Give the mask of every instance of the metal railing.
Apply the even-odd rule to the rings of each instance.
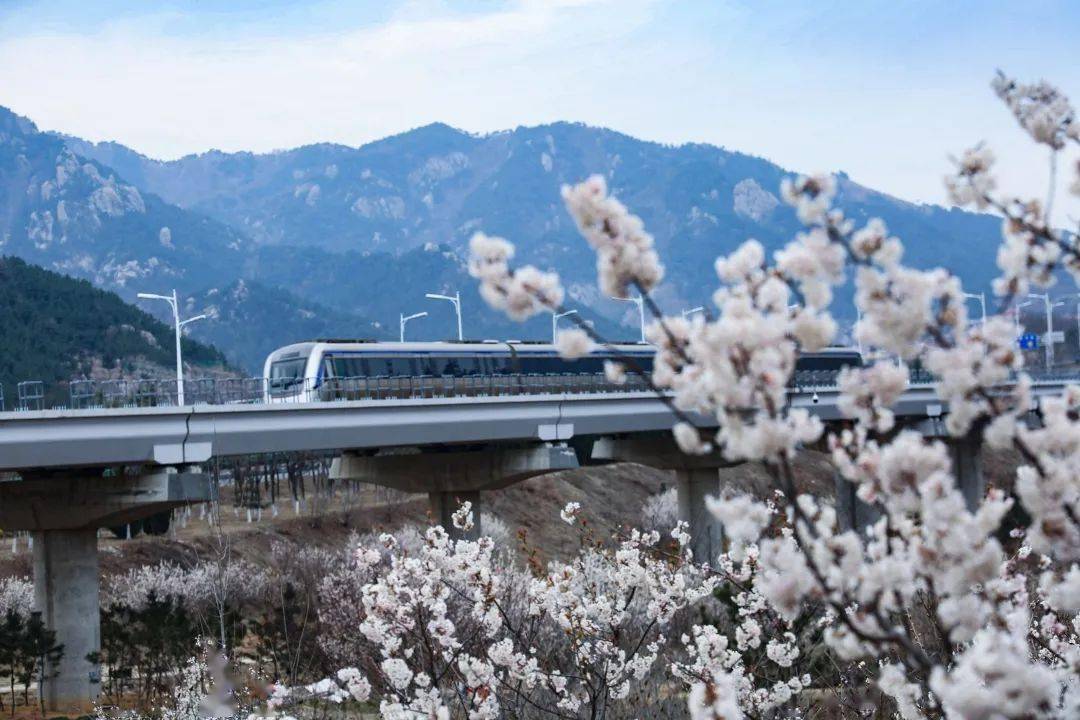
[[[286,383],[269,381],[264,378],[204,378],[184,381],[185,405],[203,405],[316,402],[551,394],[564,393],[636,392],[649,389],[647,383],[639,377],[628,375],[624,384],[613,384],[602,374],[567,374],[542,375],[402,376],[368,376],[324,379],[317,381],[304,380]],[[69,407],[73,409],[163,407],[176,405],[176,380],[74,380],[69,383]]]
[[[442,376],[368,376],[282,382],[263,378],[198,378],[184,381],[185,405],[212,405],[357,401],[368,400],[511,396],[574,393],[642,392],[648,390],[648,383],[637,375],[628,374],[623,384],[612,383],[601,373]],[[52,401],[54,408],[69,408],[75,410],[175,406],[177,402],[176,381],[163,379],[136,380],[73,380],[68,383],[68,404],[61,405],[56,392],[48,394],[42,381],[18,382],[15,409],[22,411],[45,409],[47,399]],[[835,388],[839,370],[798,370],[787,386],[794,391],[825,390]],[[1050,372],[1031,372],[1034,379],[1046,381],[1080,380],[1080,372],[1062,369]],[[911,370],[911,384],[931,383],[935,379],[924,369]],[[3,392],[0,386],[0,411],[5,410]]]
[[[42,410],[44,407],[44,383],[41,381],[25,381],[17,384],[18,409],[23,410]]]

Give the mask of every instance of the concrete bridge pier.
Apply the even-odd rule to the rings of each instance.
[[[967,508],[972,511],[976,509],[986,494],[986,481],[982,471],[981,446],[981,433],[971,431],[967,436],[960,438],[951,438],[947,440],[958,488],[963,495]]]
[[[698,562],[708,562],[714,565],[723,548],[723,525],[708,511],[705,500],[710,496],[718,496],[721,492],[719,469],[740,464],[727,461],[718,455],[698,456],[688,455],[680,451],[669,433],[623,438],[601,438],[593,445],[592,460],[631,462],[674,471],[677,491],[679,520],[687,523],[694,557]]]
[[[481,536],[482,492],[499,489],[534,476],[579,467],[575,451],[563,444],[545,443],[531,443],[520,446],[501,446],[460,449],[451,446],[441,451],[422,452],[417,448],[405,448],[379,451],[371,454],[348,452],[333,461],[330,472],[331,478],[367,482],[411,493],[426,493],[429,499],[432,518],[446,529],[451,537],[475,539]],[[452,516],[466,500],[472,504],[473,526],[467,533],[453,525]]]
[[[41,613],[45,627],[56,633],[56,642],[64,647],[60,661],[45,669],[44,695],[47,707],[53,710],[88,709],[100,693],[100,666],[87,657],[101,650],[100,625],[99,574],[97,528],[126,524],[188,503],[210,501],[216,496],[209,478],[198,468],[157,468],[140,474],[103,476],[101,472],[86,471],[50,474],[26,472],[23,480],[0,483],[0,527],[10,531],[21,530],[33,532],[34,609]]]
[[[845,478],[838,472],[834,472],[834,482],[836,497],[836,508],[838,526],[841,531],[856,529],[860,531],[872,525],[880,518],[882,513],[878,506],[868,504],[858,498],[856,494],[856,485]]]
[[[97,544],[97,528],[72,530],[43,530],[34,532],[33,565],[34,589],[34,609],[41,613],[45,626],[56,633],[56,641],[63,646],[63,654],[56,666],[48,669],[47,673],[56,675],[46,680],[44,689],[47,706],[52,709],[85,705],[96,700],[100,686],[100,667],[87,656],[100,651],[99,566]]]

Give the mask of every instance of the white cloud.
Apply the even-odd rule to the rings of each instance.
[[[1073,48],[1066,32],[1033,25],[1027,33],[1009,16],[974,27],[966,17],[924,17],[906,7],[895,16],[802,6],[761,10],[732,3],[664,3],[657,0],[510,0],[465,13],[438,0],[410,0],[384,18],[316,33],[302,26],[255,32],[225,24],[193,33],[191,19],[174,11],[131,16],[68,30],[30,30],[0,36],[0,101],[43,126],[96,140],[115,139],[158,158],[211,149],[263,151],[325,140],[355,145],[437,120],[478,132],[560,120],[579,120],[666,142],[706,141],[764,156],[799,171],[846,169],[858,182],[914,200],[943,202],[940,177],[947,171],[947,155],[983,139],[994,146],[1014,189],[1041,192],[1045,185],[1044,158],[1032,153],[986,86],[996,62],[1024,77],[1047,76],[1080,100],[1080,74],[1058,47]],[[896,19],[914,14],[906,28]]]
[[[382,24],[312,37],[263,36],[220,41],[168,34],[169,14],[115,22],[93,34],[38,34],[0,41],[0,87],[6,88],[2,101],[46,127],[100,139],[117,139],[160,158],[213,148],[264,150],[326,140],[357,144],[438,119],[478,130],[517,124],[518,111],[545,107],[545,91],[567,85],[562,80],[578,60],[565,54],[565,42],[584,41],[615,54],[621,38],[649,20],[650,2],[623,0],[614,14],[601,3],[522,2],[482,15],[417,17],[407,12]]]

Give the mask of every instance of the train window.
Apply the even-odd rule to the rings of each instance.
[[[366,359],[361,357],[351,356],[334,356],[330,358],[332,374],[337,377],[362,377],[369,374]]]
[[[639,354],[636,353],[628,355],[628,360],[631,360],[644,371],[651,373],[653,368],[653,362],[654,356],[651,354]],[[629,372],[633,366],[626,360],[615,357],[611,359],[617,362],[622,362]],[[602,363],[601,364],[600,372],[603,370]]]
[[[391,376],[409,376],[415,374],[413,367],[414,361],[409,358],[401,357],[385,357],[383,358],[371,358],[370,362],[371,366],[372,374],[376,375]]]
[[[393,368],[389,358],[381,357],[368,357],[367,362],[371,376],[388,376],[393,374]]]
[[[501,375],[504,374],[514,374],[520,371],[514,368],[516,360],[509,356],[492,356],[491,360],[492,366],[492,373]]]
[[[417,358],[418,368],[418,374],[430,376],[441,376],[443,373],[443,358],[428,355]]]
[[[846,366],[861,366],[861,356],[855,353],[845,354],[803,354],[798,357],[796,363],[796,369],[800,371],[838,370]]]
[[[603,367],[604,359],[600,357],[586,357],[579,360],[580,367],[575,370],[576,372],[597,374],[603,372]]]
[[[521,369],[521,373],[526,374],[538,374],[544,372],[540,358],[533,356],[525,356],[519,355],[519,364]]]
[[[458,359],[460,370],[460,374],[464,376],[472,376],[480,373],[480,362],[479,358],[473,357],[462,357]]]
[[[270,386],[275,389],[282,389],[291,387],[300,383],[304,376],[307,358],[303,357],[273,362],[270,367]]]

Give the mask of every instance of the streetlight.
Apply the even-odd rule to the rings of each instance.
[[[1046,366],[1048,370],[1052,368],[1054,363],[1053,336],[1053,308],[1064,305],[1064,302],[1051,303],[1050,297],[1048,293],[1042,294],[1037,294],[1029,293],[1029,297],[1043,300],[1046,316],[1046,335],[1045,350]]]
[[[857,315],[857,319],[856,323],[853,327],[853,334],[857,344],[858,352],[860,357],[865,359],[864,350],[860,331],[860,325],[862,321],[862,313],[860,308],[856,307]]]
[[[1067,298],[1077,298],[1077,321],[1078,343],[1078,349],[1080,349],[1080,293],[1071,293],[1062,297]],[[1077,356],[1080,358],[1080,355]]]
[[[702,306],[698,306],[687,310],[685,308],[682,312],[682,318],[686,319],[695,314],[704,312],[705,308]]]
[[[404,343],[405,327],[408,321],[427,316],[428,312],[421,312],[406,316],[400,313],[399,326],[399,341]]]
[[[986,317],[986,312],[985,293],[979,293],[977,294],[964,292],[963,294],[966,299],[976,299],[980,302],[981,312],[980,327],[985,329]]]
[[[1029,305],[1033,304],[1033,301],[1029,301],[1014,306],[1014,330],[1017,341],[1021,337],[1020,314],[1020,309]]]
[[[430,299],[443,300],[453,303],[456,312],[457,322],[458,338],[459,342],[463,340],[462,321],[460,296],[460,292],[456,292],[454,296],[450,296],[438,294],[428,293],[424,296]]]
[[[577,310],[571,310],[561,313],[552,313],[552,343],[555,344],[557,337],[557,324],[559,319],[567,316],[577,314]]]
[[[177,405],[182,407],[185,403],[183,381],[183,374],[181,346],[182,329],[185,325],[207,317],[203,313],[183,321],[180,320],[177,296],[175,288],[170,296],[146,293],[138,293],[137,297],[141,299],[156,299],[165,301],[170,304],[174,316],[175,336],[177,399]]]
[[[646,343],[645,330],[645,323],[644,300],[640,295],[636,297],[629,297],[625,298],[613,297],[611,299],[619,301],[632,302],[638,306],[639,311],[640,333],[640,343]]]

